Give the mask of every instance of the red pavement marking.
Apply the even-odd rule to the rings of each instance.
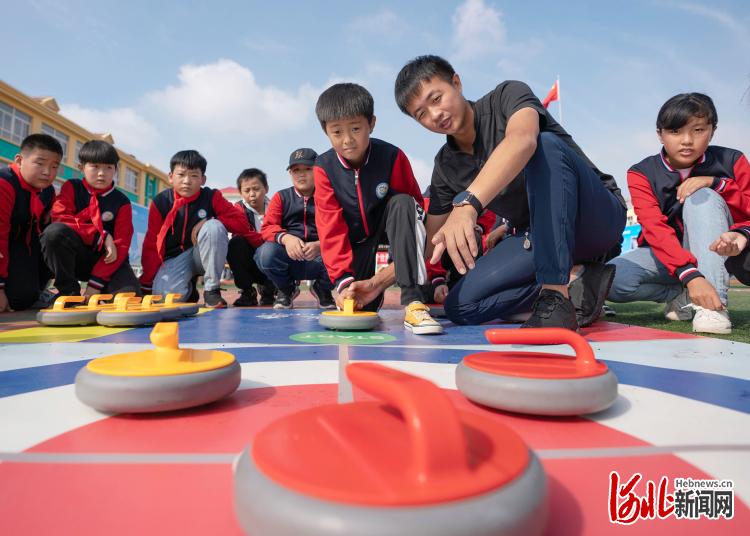
[[[239,534],[233,511],[231,466],[227,465],[115,465],[2,463],[0,473],[0,534],[54,533],[59,534]],[[337,386],[328,384],[243,390],[227,400],[198,410],[155,416],[111,417],[55,437],[29,450],[35,452],[120,453],[157,452],[208,453],[239,453],[263,426],[278,417],[336,400]],[[731,534],[750,533],[750,511],[737,498],[732,522],[663,520],[644,520],[629,528],[609,524],[607,510],[609,471],[618,470],[624,481],[637,472],[658,483],[661,476],[711,478],[675,455],[663,455],[616,459],[543,460],[549,478],[550,516],[547,534],[608,534],[628,530],[630,534]],[[455,391],[447,391],[457,407],[466,411],[479,412],[511,426],[535,449],[641,446],[648,443],[586,419],[530,418],[490,411],[473,405]],[[645,482],[634,491],[645,495]]]

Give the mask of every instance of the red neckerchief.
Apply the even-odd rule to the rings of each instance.
[[[30,245],[31,239],[31,231],[34,226],[36,226],[37,232],[41,234],[40,221],[45,209],[44,205],[39,197],[40,190],[33,187],[25,181],[18,165],[14,163],[9,166],[19,179],[19,183],[22,189],[30,193],[30,204],[29,208],[31,220],[27,233],[26,240],[27,245]]]
[[[105,190],[98,190],[92,187],[83,178],[82,182],[87,192],[89,193],[90,197],[88,209],[88,215],[99,233],[100,240],[103,238],[105,233],[98,199],[98,194],[106,194],[114,188],[114,184],[109,188]]]
[[[174,202],[161,227],[157,235],[156,244],[158,253],[163,262],[164,256],[164,252],[165,240],[168,233],[173,226],[176,217],[180,209],[198,198],[201,192],[200,188],[197,193],[190,197],[182,197],[175,191],[173,191],[174,198]],[[187,218],[187,213],[185,217]]]

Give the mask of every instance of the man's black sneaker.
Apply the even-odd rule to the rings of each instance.
[[[254,307],[258,306],[257,295],[255,289],[251,287],[250,289],[246,289],[242,290],[240,296],[234,301],[233,306],[238,307]]]
[[[203,296],[205,305],[207,307],[216,309],[221,308],[227,308],[227,303],[222,297],[220,289],[216,289],[214,290],[204,290]]]
[[[568,329],[574,331],[578,331],[578,326],[576,318],[576,311],[571,301],[563,296],[560,292],[549,289],[542,289],[539,295],[533,305],[532,313],[528,320],[520,327],[525,328],[537,328],[556,327]]]
[[[281,289],[276,292],[276,297],[273,306],[274,309],[289,309],[293,308],[293,302],[295,298],[300,294],[299,289],[295,284],[295,286],[282,290]]]
[[[259,285],[259,292],[260,296],[259,305],[262,306],[270,306],[274,305],[275,299],[276,289],[273,283],[269,281],[269,282],[263,285]]]
[[[335,302],[333,298],[331,290],[323,289],[316,280],[310,288],[310,292],[316,299],[318,303],[318,307],[322,309],[334,309],[336,306]]]
[[[582,275],[569,285],[569,294],[576,311],[577,320],[580,327],[588,327],[599,319],[606,299],[615,276],[615,266],[601,263],[586,263]]]

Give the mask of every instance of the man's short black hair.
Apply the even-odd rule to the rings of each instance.
[[[399,108],[405,114],[409,115],[407,108],[410,102],[417,94],[422,84],[436,77],[437,77],[451,84],[455,71],[451,64],[443,58],[435,55],[423,55],[410,60],[400,71],[397,76],[395,83],[394,92],[396,101]]]
[[[670,130],[682,128],[692,117],[705,118],[708,123],[715,129],[718,122],[718,115],[714,104],[711,98],[704,94],[700,93],[682,93],[674,96],[665,102],[659,111],[656,122],[657,131],[663,129]]]
[[[170,160],[170,172],[173,172],[176,166],[182,166],[188,169],[200,169],[205,176],[207,165],[206,159],[197,151],[193,150],[185,150],[176,153]]]
[[[64,156],[62,147],[59,141],[53,137],[47,134],[35,133],[37,134],[32,134],[23,139],[20,146],[20,153],[26,153],[38,149],[49,151],[58,154],[61,158]]]
[[[92,140],[83,144],[79,152],[78,159],[83,166],[88,163],[95,164],[102,164],[117,165],[120,159],[116,149],[110,144],[101,140]]]
[[[316,105],[316,115],[324,131],[326,127],[327,122],[362,116],[370,123],[374,115],[374,99],[368,90],[356,83],[339,83],[331,86],[320,95]]]
[[[261,170],[257,168],[249,168],[243,170],[238,177],[236,183],[238,190],[241,190],[242,184],[245,180],[255,179],[255,178],[259,179],[267,191],[269,188],[266,174]]]

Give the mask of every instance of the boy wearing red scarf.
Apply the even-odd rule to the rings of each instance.
[[[55,284],[61,295],[80,295],[81,289],[79,281],[88,280],[85,296],[101,293],[135,292],[140,295],[140,285],[129,263],[128,252],[133,235],[132,210],[130,199],[115,187],[114,181],[119,160],[117,150],[107,142],[94,140],[84,144],[79,151],[79,167],[83,174],[83,179],[71,179],[65,182],[52,208],[52,223],[44,231],[41,237],[42,251],[47,265],[54,272]]]
[[[178,293],[191,301],[198,300],[194,280],[199,275],[204,275],[204,302],[207,307],[223,308],[228,305],[221,295],[220,286],[221,275],[226,261],[228,246],[228,232],[244,237],[255,249],[263,243],[261,235],[251,228],[245,215],[223,197],[218,190],[205,187],[207,161],[201,154],[193,150],[177,152],[171,159],[169,179],[172,189],[166,190],[154,197],[150,206],[147,232],[143,242],[142,259],[143,273],[140,280],[143,291],[157,294]]]
[[[36,303],[51,276],[42,258],[39,237],[45,224],[49,219],[49,212],[56,194],[52,185],[63,154],[61,145],[55,138],[44,134],[32,134],[22,141],[19,152],[10,166],[0,170],[0,312],[27,309]]]

